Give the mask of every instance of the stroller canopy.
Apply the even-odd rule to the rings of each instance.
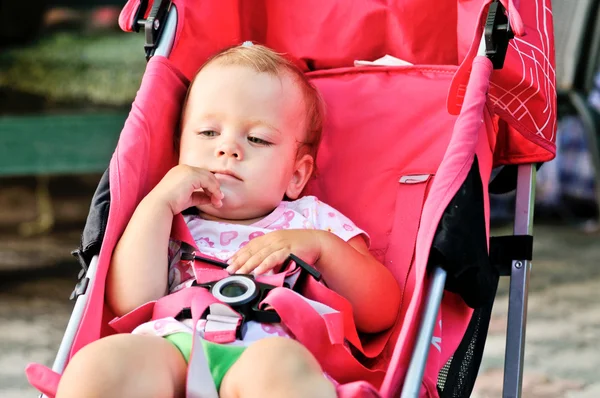
[[[459,113],[473,58],[477,51],[491,0],[442,0],[425,3],[421,0],[285,0],[257,0],[249,1],[229,0],[194,2],[173,0],[179,15],[175,45],[169,58],[189,80],[207,57],[224,47],[252,40],[294,57],[306,72],[310,71],[354,66],[354,60],[374,60],[388,54],[414,64],[429,65],[455,65],[457,70],[448,98],[448,111],[455,115]],[[489,96],[494,112],[502,119],[495,151],[495,164],[519,164],[552,160],[555,152],[556,108],[553,27],[550,0],[521,1],[517,0],[501,0],[508,12],[511,27],[516,36],[510,43],[504,67],[493,74]],[[132,31],[139,2],[130,0],[119,18],[123,30]],[[411,109],[399,104],[406,112]]]

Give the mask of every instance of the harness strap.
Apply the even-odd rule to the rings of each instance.
[[[200,289],[208,294],[197,294],[193,296],[190,305],[194,329],[192,335],[192,349],[188,365],[186,392],[186,398],[218,398],[218,393],[211,374],[201,341],[200,331],[198,327],[203,313],[206,307],[207,295],[215,298],[204,289]],[[233,329],[233,336],[231,336],[231,327],[228,332],[223,331],[219,332],[213,332],[215,337],[222,337],[235,339],[236,325]],[[222,304],[215,309],[215,314],[227,306]],[[227,318],[227,316],[214,314],[215,317]],[[209,307],[220,304],[221,303],[211,303]]]
[[[368,358],[374,358],[381,354],[389,339],[393,328],[371,337],[368,346],[363,345],[362,341],[360,340],[354,320],[352,307],[348,300],[343,297],[312,278],[307,278],[302,294],[305,297],[327,305],[337,310],[341,314],[343,321],[343,333],[346,340],[350,343]]]
[[[201,338],[197,332],[194,332],[192,336],[192,349],[188,365],[186,389],[186,398],[218,398],[219,396],[211,373],[209,367],[201,341]]]
[[[313,306],[314,302],[289,289],[279,289],[273,289],[263,302],[274,308],[281,318],[284,325],[291,331],[295,338],[309,350],[317,359],[325,371],[338,382],[343,383],[355,380],[365,380],[377,386],[381,383],[385,374],[385,370],[371,370],[363,366],[352,354],[345,343],[343,314],[337,311],[320,314]]]
[[[205,320],[200,319],[192,321],[195,326],[195,333],[204,332],[204,338],[212,342],[225,344],[236,340],[237,332],[242,325],[243,318],[238,312],[232,309],[227,305],[220,303],[214,303],[209,306],[210,313],[207,315]],[[199,302],[200,309],[196,311],[194,319],[202,316],[202,312],[197,312],[201,310],[203,303]],[[193,300],[192,305],[198,301]],[[192,312],[194,315],[194,308]]]
[[[178,318],[187,311],[191,311],[194,326],[197,327],[198,322],[203,315],[208,312],[207,319],[200,324],[207,340],[222,343],[235,341],[237,328],[241,325],[241,315],[227,305],[220,302],[209,292],[205,289],[200,287],[188,287],[154,301],[149,302],[118,318],[114,319],[108,323],[114,330],[120,333],[129,333],[139,325],[147,321],[169,317]]]

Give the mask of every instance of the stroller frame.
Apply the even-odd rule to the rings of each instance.
[[[503,398],[521,397],[522,387],[529,277],[532,261],[525,259],[513,259],[510,271],[510,286],[503,389]],[[436,266],[431,273],[425,308],[413,350],[411,361],[404,380],[401,398],[418,397],[431,343],[435,324],[445,288],[446,271]],[[145,28],[146,45],[145,45],[147,59],[154,55],[168,56],[173,46],[178,18],[177,10],[169,0],[156,0],[147,19],[138,21],[136,26]],[[98,264],[98,255],[94,255],[88,267],[83,258],[79,257],[83,270],[71,298],[76,301],[52,367],[53,372],[62,373],[65,367],[89,297],[88,285],[94,281]],[[536,168],[533,164],[518,165],[514,227],[514,236],[532,235]],[[142,1],[138,15],[144,16],[147,1]],[[480,52],[485,49],[485,33],[480,46]],[[46,397],[43,393],[39,397]]]

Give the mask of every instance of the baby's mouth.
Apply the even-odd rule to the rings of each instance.
[[[212,172],[218,180],[227,180],[238,181],[242,181],[242,179],[236,174],[230,171],[226,170],[219,170],[217,171],[212,171]]]

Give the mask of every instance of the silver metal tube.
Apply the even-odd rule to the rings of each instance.
[[[411,359],[402,390],[401,398],[409,398],[418,397],[421,387],[423,375],[427,360],[430,347],[432,343],[432,338],[444,290],[447,272],[437,266],[433,273],[426,301],[426,305],[416,342]]]
[[[526,330],[527,306],[529,276],[531,265],[530,261],[523,259],[514,259],[512,263],[510,285],[508,319],[504,374],[503,398],[521,398],[522,388],[524,353]],[[535,197],[535,180],[536,172],[535,165],[519,165],[516,198],[514,235],[532,235]]]
[[[53,365],[52,370],[58,373],[62,373],[68,360],[68,356],[70,351],[76,334],[88,299],[89,293],[94,282],[98,261],[98,256],[94,256],[91,262],[85,277],[89,279],[88,285],[85,293],[79,296],[76,300],[75,305],[68,323]]]
[[[177,9],[174,3],[169,10],[165,25],[159,39],[154,55],[168,57],[172,49],[174,43],[178,18]]]

